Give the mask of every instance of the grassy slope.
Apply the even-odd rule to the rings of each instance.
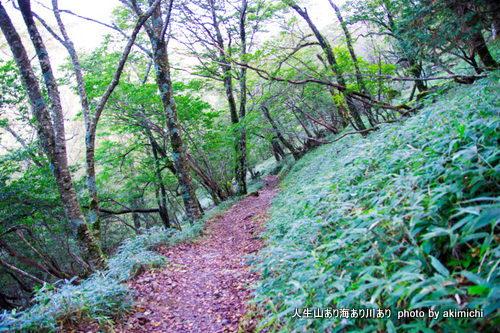
[[[500,211],[500,151],[498,147],[500,132],[500,87],[498,75],[494,75],[471,86],[456,87],[437,96],[435,104],[428,101],[419,114],[401,124],[383,125],[382,129],[364,138],[351,136],[333,144],[322,146],[299,161],[281,184],[284,189],[274,201],[266,233],[268,247],[262,251],[256,261],[257,268],[264,274],[261,283],[257,288],[256,301],[267,311],[260,326],[272,326],[283,331],[430,332],[465,332],[488,331],[499,325],[500,291],[500,239],[497,234]],[[392,309],[390,320],[350,318],[292,318],[296,307],[302,311],[306,308]],[[442,318],[444,309],[482,309],[486,318],[474,319]],[[397,319],[397,310],[417,309],[425,311],[425,318]],[[426,317],[430,308],[442,311],[437,321]]]

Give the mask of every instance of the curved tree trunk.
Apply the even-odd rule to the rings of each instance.
[[[306,10],[301,8],[292,0],[287,0],[287,4],[297,12],[308,24],[326,55],[327,56],[327,60],[331,68],[331,70],[337,79],[337,83],[341,86],[346,87],[346,82],[338,66],[335,56],[331,47],[326,41],[312,21],[309,16]],[[353,99],[349,94],[342,90],[342,93],[346,102],[349,112],[357,126],[357,130],[365,130],[366,128],[361,118],[359,111],[354,103]]]
[[[52,120],[49,114],[49,110],[42,93],[21,40],[1,3],[0,4],[0,26],[12,51],[24,84],[27,89],[32,107],[34,117],[37,121],[37,132],[45,152],[49,160],[50,167],[54,175],[66,216],[77,239],[81,251],[92,269],[103,269],[107,261],[102,253],[99,245],[96,241],[86,222],[77,198],[67,160],[64,127],[64,119],[59,99],[59,95],[53,74],[50,65],[50,61],[46,49],[34,23],[29,2],[28,0],[20,0],[19,5],[39,59],[43,74],[49,93],[52,105]]]
[[[58,6],[58,0],[52,0],[53,10],[62,38],[57,35],[39,16],[36,16],[47,29],[67,50],[70,56],[76,78],[86,131],[85,139],[86,147],[86,170],[87,186],[89,193],[89,210],[90,224],[94,235],[100,242],[101,236],[101,226],[95,168],[95,144],[97,125],[103,110],[111,94],[118,84],[120,77],[129,54],[139,32],[144,23],[152,14],[152,9],[156,8],[159,4],[160,0],[151,3],[151,8],[141,17],[137,21],[127,44],[125,47],[112,79],[110,83],[97,106],[92,117],[90,111],[89,103],[78,56],[73,43],[69,37],[61,18]]]
[[[266,106],[262,105],[261,108],[263,111],[265,116],[268,120],[273,128],[276,132],[276,134],[277,138],[281,141],[284,146],[289,149],[293,156],[296,161],[300,159],[303,155],[304,154],[298,151],[297,151],[293,145],[285,139],[278,129],[278,128],[275,122],[271,117],[269,111],[269,110]]]
[[[73,43],[69,37],[62,21],[59,9],[58,0],[52,0],[52,7],[62,38],[57,35],[39,16],[35,14],[37,18],[54,37],[67,49],[71,59],[76,78],[85,125],[85,145],[86,149],[85,156],[85,167],[87,179],[87,186],[89,193],[89,205],[90,225],[95,236],[100,242],[101,236],[101,219],[99,209],[99,203],[95,173],[95,141],[98,121],[111,94],[118,84],[122,72],[133,44],[143,24],[152,15],[152,9],[159,5],[160,0],[156,0],[151,7],[143,16],[138,19],[127,44],[123,52],[112,79],[106,91],[99,102],[93,116],[90,115],[90,108],[80,63]]]
[[[271,139],[271,144],[273,153],[277,162],[280,162],[280,160],[285,158],[286,156],[286,155],[281,146],[279,142],[279,140],[277,136],[276,136]]]
[[[155,172],[157,179],[156,193],[160,217],[166,229],[169,229],[171,226],[169,217],[168,213],[167,202],[167,196],[160,168],[160,164],[156,147],[153,143],[154,139],[152,138],[152,134],[148,131],[147,135],[148,135],[150,141],[152,146],[152,150],[154,161],[155,168]]]
[[[409,62],[410,67],[410,71],[415,78],[420,78],[422,74],[422,69],[421,64],[416,62],[412,59],[409,59],[408,64]],[[420,80],[415,80],[415,84],[417,88],[420,93],[427,91],[428,89],[424,81]]]
[[[479,29],[471,38],[471,42],[475,50],[484,66],[489,69],[498,69],[499,65],[497,61],[495,61],[488,48],[482,32]]]
[[[347,27],[347,25],[344,21],[342,15],[338,6],[334,4],[332,0],[328,0],[335,12],[338,20],[340,24],[346,38],[346,42],[348,50],[354,65],[356,74],[357,83],[363,93],[367,93],[366,86],[362,77],[358,62],[357,57],[354,51],[351,35]]]

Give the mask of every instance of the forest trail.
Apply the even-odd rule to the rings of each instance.
[[[279,191],[276,187],[278,183],[276,176],[271,176],[263,180],[265,186],[258,191],[259,196],[249,196],[238,202],[222,215],[208,223],[204,232],[206,236],[191,244],[182,244],[166,249],[161,249],[160,253],[170,260],[165,268],[150,271],[129,282],[129,287],[137,292],[136,299],[137,304],[129,317],[122,319],[120,324],[114,327],[115,332],[233,332],[237,330],[242,317],[246,311],[246,301],[252,291],[245,287],[254,282],[258,276],[251,273],[245,262],[245,255],[256,252],[264,245],[257,236],[261,231],[267,217],[266,213],[272,199]]]

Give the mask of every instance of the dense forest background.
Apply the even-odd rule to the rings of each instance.
[[[500,8],[495,0],[350,0],[342,4],[329,0],[331,10],[316,22],[309,14],[310,2],[245,0],[122,0],[113,13],[112,22],[94,22],[111,32],[95,50],[81,51],[68,34],[64,21],[70,16],[93,20],[59,7],[57,0],[40,2],[44,12],[35,12],[29,0],[0,2],[0,47],[5,55],[0,62],[0,307],[4,312],[1,327],[54,327],[69,309],[63,290],[94,295],[78,313],[108,316],[126,307],[126,288],[121,284],[145,267],[161,266],[163,258],[149,250],[159,243],[175,243],[194,238],[214,211],[258,189],[263,174],[296,173],[284,182],[286,190],[297,194],[280,198],[284,211],[275,211],[268,231],[271,244],[256,264],[264,273],[256,301],[270,313],[261,325],[273,326],[297,307],[336,304],[340,307],[404,304],[416,307],[481,308],[489,320],[449,321],[442,332],[460,328],[495,330],[500,305],[498,216],[499,184],[498,79]],[[393,332],[427,327],[431,322],[386,323],[381,329]],[[78,114],[68,116],[63,93],[78,95]],[[319,330],[331,329],[319,323],[289,321],[276,328],[314,327]],[[291,223],[307,214],[318,223],[300,227]],[[358,263],[359,272],[337,257],[340,252]],[[373,231],[373,238],[362,241],[352,230]],[[43,309],[50,298],[54,303],[52,320]],[[64,51],[65,61],[56,65],[51,57]],[[330,182],[327,187],[317,187],[319,174]],[[399,272],[411,262],[415,266],[403,277]],[[324,284],[332,275],[340,277],[331,287]],[[418,282],[409,292],[396,287]],[[294,206],[304,208],[295,216],[288,216]],[[9,19],[18,10],[24,22]],[[387,129],[401,124],[396,135]],[[345,286],[346,277],[358,282]],[[359,325],[370,332],[372,323]],[[332,209],[338,200],[343,208]],[[442,122],[435,130],[427,127]],[[420,155],[407,155],[408,149]]]

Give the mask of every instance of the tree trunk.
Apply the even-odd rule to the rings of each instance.
[[[415,78],[420,78],[422,74],[422,69],[421,64],[416,62],[412,59],[409,59],[408,64],[409,62],[410,67],[410,71]],[[419,92],[419,93],[427,91],[428,89],[423,80],[417,80],[416,79],[415,84]]]
[[[200,153],[197,148],[197,150],[200,156],[203,160],[207,170],[203,170],[203,169],[192,155],[188,153],[188,157],[189,163],[191,170],[201,178],[203,185],[220,198],[220,201],[226,201],[227,197],[224,192],[219,183],[213,174],[212,169],[209,164],[206,160]],[[196,149],[196,145],[187,132],[186,132],[188,136],[192,141]],[[213,201],[216,202],[216,200]]]
[[[22,305],[11,301],[9,301],[9,299],[12,300],[17,299],[16,297],[12,297],[8,295],[4,294],[0,292],[0,309],[11,310],[14,308],[19,307]]]
[[[326,53],[327,59],[333,73],[337,79],[337,83],[341,86],[346,87],[346,82],[337,64],[335,56],[331,47],[326,41],[312,21],[309,16],[306,10],[301,9],[296,3],[291,0],[287,0],[287,4],[297,12],[308,24],[311,30],[312,30],[324,52]],[[342,91],[345,100],[350,114],[353,118],[357,126],[357,130],[365,130],[366,128],[362,120],[359,112],[352,98],[349,94],[344,91]]]
[[[488,48],[482,32],[479,30],[471,36],[471,42],[477,53],[481,61],[485,67],[491,70],[498,69],[499,65],[495,60],[491,54]]]
[[[344,32],[346,39],[346,44],[355,68],[357,83],[363,93],[368,93],[363,79],[360,71],[358,62],[357,57],[354,51],[352,40],[352,38],[346,24],[343,19],[342,15],[338,6],[334,4],[332,0],[328,0],[336,13],[337,18]]]
[[[244,118],[246,110],[246,69],[241,70],[240,90],[242,90],[240,94],[240,105],[239,116],[237,110],[236,101],[234,95],[233,82],[230,62],[229,62],[225,53],[225,47],[216,12],[215,11],[215,4],[213,1],[211,4],[212,23],[216,33],[216,39],[219,51],[219,60],[223,75],[223,80],[226,98],[228,102],[230,112],[231,122],[234,126],[240,122],[240,118]],[[246,135],[243,128],[239,128],[235,132],[236,141],[235,146],[235,177],[237,185],[235,194],[242,195],[247,193],[246,180]],[[246,4],[240,19],[240,33],[242,40],[242,54],[246,53],[244,22],[246,15]]]
[[[312,135],[309,131],[306,125],[300,118],[295,111],[295,109],[301,111],[299,108],[294,105],[292,105],[291,108],[292,112],[304,130],[306,134],[308,137],[312,137]]]
[[[154,144],[153,143],[152,134],[148,133],[152,147],[153,154],[155,167],[155,173],[158,181],[156,186],[157,188],[156,193],[160,217],[166,229],[169,229],[171,226],[168,213],[166,198],[166,192],[161,173],[159,162],[158,154]]]
[[[244,126],[239,126],[237,133],[236,162],[235,170],[237,183],[236,192],[237,195],[246,195],[247,193],[246,177],[247,171],[246,157],[247,153],[246,148],[246,132]],[[247,101],[246,90],[246,81],[247,69],[243,67],[240,73],[240,100],[239,121],[242,121],[246,115],[246,105]],[[242,6],[240,18],[240,28],[241,50],[241,54],[244,59],[247,52],[246,47],[246,33],[245,28],[247,5],[247,0],[242,0]]]
[[[145,129],[146,134],[148,137],[152,146],[156,151],[157,153],[161,155],[163,162],[165,167],[171,171],[173,175],[177,175],[177,171],[173,162],[168,158],[167,153],[164,148],[160,146],[152,134],[151,130],[150,129],[147,125],[148,124],[144,124],[143,128]]]
[[[276,124],[270,115],[269,110],[266,106],[262,105],[261,108],[263,111],[265,116],[268,120],[273,128],[276,132],[276,134],[277,138],[281,141],[284,146],[289,149],[293,156],[296,161],[300,159],[303,155],[304,154],[296,150],[294,146],[284,138],[282,134],[280,133]]]
[[[19,274],[32,280],[38,283],[44,285],[48,283],[44,281],[26,272],[25,272],[18,268],[14,266],[13,266],[6,262],[0,259],[0,265]],[[1,8],[0,10],[1,12]]]
[[[279,140],[277,136],[276,136],[271,139],[271,144],[273,152],[274,155],[277,162],[280,162],[280,160],[285,158],[286,156],[278,140]]]
[[[198,204],[192,179],[189,170],[189,163],[187,157],[186,149],[181,136],[181,130],[178,118],[176,105],[173,96],[170,68],[166,47],[165,36],[166,26],[164,26],[162,18],[161,5],[154,9],[152,16],[152,25],[145,22],[144,26],[149,37],[153,50],[153,60],[155,64],[156,74],[156,81],[160,94],[165,113],[168,131],[171,143],[173,159],[177,171],[177,175],[188,219],[192,221],[199,219],[201,215]],[[142,17],[143,13],[136,3],[132,2],[133,9],[138,17]],[[171,2],[167,14],[169,17],[172,7]],[[168,25],[169,19],[167,19],[166,25]]]
[[[140,218],[139,219],[138,213],[133,213],[132,217],[133,219],[133,223],[137,234],[140,234],[141,223]]]
[[[43,263],[46,265],[40,264],[40,263],[21,254],[8,245],[4,240],[0,239],[0,248],[4,248],[8,254],[12,257],[14,257],[22,263],[35,269],[39,271],[47,273],[56,278],[60,279],[67,278],[71,277],[66,274],[58,270],[50,265],[51,264]]]
[[[81,251],[84,257],[93,269],[104,269],[106,261],[99,246],[86,223],[72,182],[72,178],[68,167],[64,131],[64,120],[59,101],[57,87],[50,65],[50,60],[33,20],[29,0],[20,0],[19,5],[41,64],[43,75],[46,81],[52,105],[52,121],[49,115],[49,110],[35,76],[28,57],[20,38],[1,3],[0,6],[0,25],[14,56],[30,100],[34,117],[37,121],[37,132],[49,161],[49,165],[54,175],[66,216],[70,223],[71,228],[75,234]]]
[[[97,185],[95,175],[95,133],[91,133],[91,124],[90,109],[80,64],[74,45],[71,40],[70,40],[60,16],[57,0],[52,0],[53,10],[60,30],[64,39],[64,45],[67,49],[71,58],[77,81],[79,95],[83,113],[86,130],[85,143],[86,141],[86,170],[87,186],[89,193],[89,199],[90,224],[95,237],[99,242],[101,239],[101,232],[100,215],[98,201]]]
[[[90,109],[82,72],[78,56],[73,43],[69,37],[61,18],[58,6],[58,0],[52,0],[53,10],[54,14],[63,38],[58,37],[43,21],[41,21],[57,40],[59,40],[67,50],[70,56],[77,81],[78,91],[82,108],[86,130],[85,142],[86,144],[86,173],[87,185],[89,193],[89,210],[90,224],[94,235],[100,242],[101,236],[101,227],[97,187],[95,173],[95,144],[97,125],[101,114],[111,94],[115,88],[117,86],[126,61],[139,31],[145,22],[152,14],[152,9],[159,5],[159,0],[151,4],[151,8],[141,17],[137,21],[129,40],[125,47],[112,79],[104,94],[98,104],[93,116],[90,115]]]

